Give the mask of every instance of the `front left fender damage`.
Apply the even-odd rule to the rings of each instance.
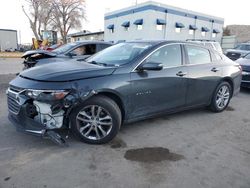
[[[80,104],[89,98],[98,93],[94,90],[90,90],[88,91],[78,88],[77,84],[74,84],[68,94],[64,99],[55,101],[39,101],[34,99],[28,98],[24,95],[24,91],[20,92],[14,92],[9,89],[7,91],[9,111],[9,121],[16,126],[17,130],[23,132],[34,135],[39,136],[43,138],[47,138],[60,145],[65,145],[65,139],[60,135],[58,130],[65,128],[70,130],[69,121],[69,116],[73,108]],[[19,109],[17,113],[14,112],[10,109],[14,108],[13,104],[19,105]],[[22,101],[20,106],[17,100]]]

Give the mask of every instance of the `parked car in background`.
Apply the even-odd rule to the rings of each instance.
[[[240,65],[228,59],[225,60],[213,50],[202,46],[191,43],[166,41],[135,41],[117,44],[102,51],[81,62],[75,61],[70,63],[54,63],[53,66],[47,65],[35,67],[22,72],[10,83],[7,93],[8,97],[9,119],[19,130],[41,136],[49,137],[53,140],[60,143],[62,139],[56,130],[64,128],[71,129],[74,134],[84,142],[94,144],[102,144],[110,141],[116,136],[122,124],[141,120],[162,114],[171,113],[197,107],[207,106],[214,112],[222,112],[228,105],[232,97],[240,91],[241,72]]]
[[[46,48],[47,51],[52,51],[61,46],[61,44],[55,44],[53,45],[52,45]]]
[[[17,50],[13,48],[9,48],[4,50],[6,51],[4,52],[15,52]]]
[[[243,87],[250,88],[250,53],[241,58],[236,61],[236,62],[240,64],[242,68],[242,77],[241,86]]]
[[[192,39],[190,40],[186,40],[188,41],[196,44],[200,44],[206,47],[214,50],[220,53],[220,54],[224,54],[223,53],[221,46],[219,42],[207,40],[202,40]]]
[[[227,50],[225,54],[227,57],[234,61],[240,58],[245,56],[246,54],[250,53],[250,43],[241,43],[243,44],[239,44],[236,48]]]
[[[51,51],[43,50],[36,50],[28,51],[23,54],[22,58],[24,58],[24,69],[27,69],[36,66],[44,65],[48,63],[52,63],[70,60],[74,59],[78,60],[82,60],[106,48],[111,46],[113,44],[100,41],[76,41],[78,42],[69,43],[61,46]]]

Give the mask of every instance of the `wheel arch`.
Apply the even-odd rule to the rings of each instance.
[[[125,107],[123,101],[121,97],[118,93],[111,90],[101,90],[103,91],[98,91],[96,95],[94,96],[100,95],[105,96],[111,99],[117,104],[121,111],[122,118],[122,122],[124,121],[126,113],[125,111]]]
[[[232,97],[234,90],[234,83],[232,79],[233,78],[227,77],[226,77],[222,79],[220,83],[223,82],[228,82],[230,85],[232,90],[231,93],[232,91],[231,96]]]

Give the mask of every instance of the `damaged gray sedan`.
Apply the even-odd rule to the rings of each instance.
[[[72,131],[74,135],[84,142],[92,144],[101,144],[109,142],[116,136],[122,124],[133,122],[163,114],[204,106],[208,107],[215,112],[222,112],[228,105],[232,97],[239,92],[241,79],[241,69],[238,64],[210,49],[186,42],[160,41],[136,41],[117,44],[98,53],[82,62],[62,63],[54,63],[53,66],[47,65],[35,67],[22,72],[11,82],[7,91],[8,98],[9,120],[16,126],[17,130],[36,135],[49,138],[58,143],[66,142],[57,131],[61,129],[67,129]]]

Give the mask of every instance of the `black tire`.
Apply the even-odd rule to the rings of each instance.
[[[216,88],[214,93],[209,107],[212,112],[216,112],[216,113],[224,111],[227,107],[230,102],[232,95],[232,89],[231,85],[227,82],[224,81],[220,83]],[[223,87],[227,87],[229,91],[229,98],[226,104],[225,106],[224,104],[224,106],[220,108],[217,104],[216,102],[217,98],[217,95],[220,90]]]
[[[111,99],[105,96],[100,95],[98,96],[94,96],[89,99],[85,101],[74,109],[73,110],[70,115],[70,122],[72,133],[78,138],[82,141],[89,144],[103,144],[108,142],[112,140],[117,134],[120,128],[122,119],[121,112],[121,111],[117,104]],[[85,122],[80,122],[77,118],[80,112],[86,108],[93,105],[97,107],[97,108],[100,107],[108,113],[109,117],[113,118],[111,120],[112,124],[110,129],[107,135],[100,139],[92,139],[88,138],[81,133],[80,132],[80,124]],[[98,132],[102,132],[96,127],[100,125],[95,125],[96,129],[98,129]],[[91,131],[96,131],[93,127]],[[101,122],[101,117],[100,120]],[[92,132],[95,133],[97,132]]]

